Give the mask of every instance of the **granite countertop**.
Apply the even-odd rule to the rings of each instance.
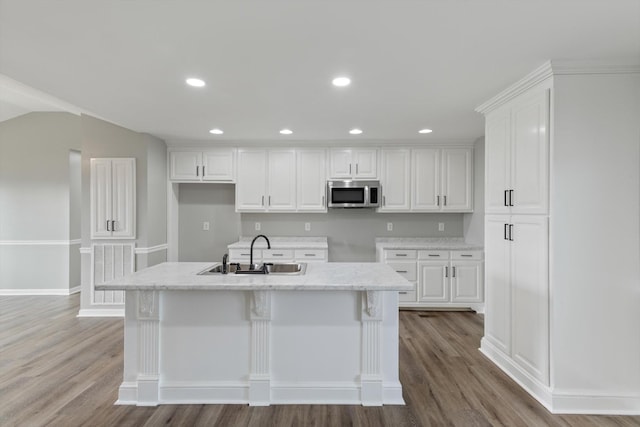
[[[272,249],[285,249],[308,248],[327,249],[328,247],[327,237],[273,237],[267,236],[270,242]],[[251,237],[241,237],[239,241],[231,244],[227,247],[230,249],[245,249],[250,248],[251,242],[255,236]],[[261,238],[254,243],[254,248],[264,249],[267,248],[266,241]]]
[[[375,241],[376,245],[376,249],[419,249],[442,250],[483,250],[483,246],[478,244],[466,243],[463,238],[376,238]]]
[[[198,275],[199,272],[220,264],[209,262],[166,262],[139,271],[119,279],[94,286],[99,290],[238,290],[242,291],[259,290],[340,290],[361,291],[365,290],[380,291],[390,291],[413,290],[413,285],[397,273],[388,265],[381,263],[307,263],[306,274],[300,275],[237,275],[233,274],[221,275]]]

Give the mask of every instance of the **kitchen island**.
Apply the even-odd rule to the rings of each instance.
[[[275,275],[197,274],[213,267],[215,263],[175,262],[160,264],[99,286],[98,290],[126,290],[123,382],[119,390],[118,404],[151,405],[185,403],[247,403],[251,405],[288,404],[360,404],[365,405],[404,404],[398,366],[398,291],[412,288],[411,284],[384,263],[308,263],[304,275]]]

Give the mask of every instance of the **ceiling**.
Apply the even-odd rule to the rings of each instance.
[[[21,103],[18,89],[8,90],[0,84],[0,119],[31,111],[55,111],[55,108],[87,112],[120,125],[174,142],[233,140],[398,140],[471,141],[483,135],[483,120],[474,108],[549,59],[594,60],[640,59],[640,0],[378,0],[198,1],[0,0],[0,74],[29,88],[57,106]],[[353,83],[344,89],[331,86],[333,76],[348,75]],[[200,89],[187,86],[184,79],[196,76],[208,83]],[[362,135],[349,135],[348,130],[356,127],[363,130]],[[214,127],[225,131],[217,137],[207,132]],[[285,137],[277,131],[289,127],[294,133]],[[417,134],[421,128],[434,129],[430,135]]]

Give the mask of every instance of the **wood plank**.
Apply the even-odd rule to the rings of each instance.
[[[185,426],[474,426],[514,426],[625,427],[640,426],[640,417],[564,415],[552,415],[477,350],[483,331],[483,316],[470,312],[436,312],[402,311],[400,315],[400,376],[407,406],[366,407],[350,405],[277,405],[266,407],[250,407],[246,405],[163,405],[155,407],[116,406],[117,392],[122,377],[123,339],[123,320],[109,318],[97,319],[76,317],[79,307],[79,294],[68,297],[0,297],[0,426],[153,426],[162,425]]]

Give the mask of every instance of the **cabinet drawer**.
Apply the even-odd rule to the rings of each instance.
[[[293,260],[294,256],[294,251],[291,249],[262,249],[262,259],[266,261],[267,260]]]
[[[385,258],[388,259],[415,259],[416,257],[416,250],[386,250],[385,253]]]
[[[295,249],[294,256],[297,261],[326,261],[327,259],[326,251],[323,249]]]
[[[452,251],[451,254],[451,259],[456,260],[478,260],[482,259],[482,251],[476,250],[478,251],[475,250],[471,251]]]
[[[416,262],[388,262],[387,264],[391,267],[398,273],[406,279],[410,281],[417,281],[416,274]]]
[[[399,291],[399,302],[416,302],[417,300],[416,283],[412,283],[413,286],[413,290],[401,291]]]
[[[250,257],[250,249],[229,249],[229,258],[230,262],[249,261]],[[262,256],[262,250],[254,249],[254,262],[260,260]]]
[[[418,259],[425,260],[436,260],[449,259],[449,251],[429,250],[420,250],[418,253]]]

